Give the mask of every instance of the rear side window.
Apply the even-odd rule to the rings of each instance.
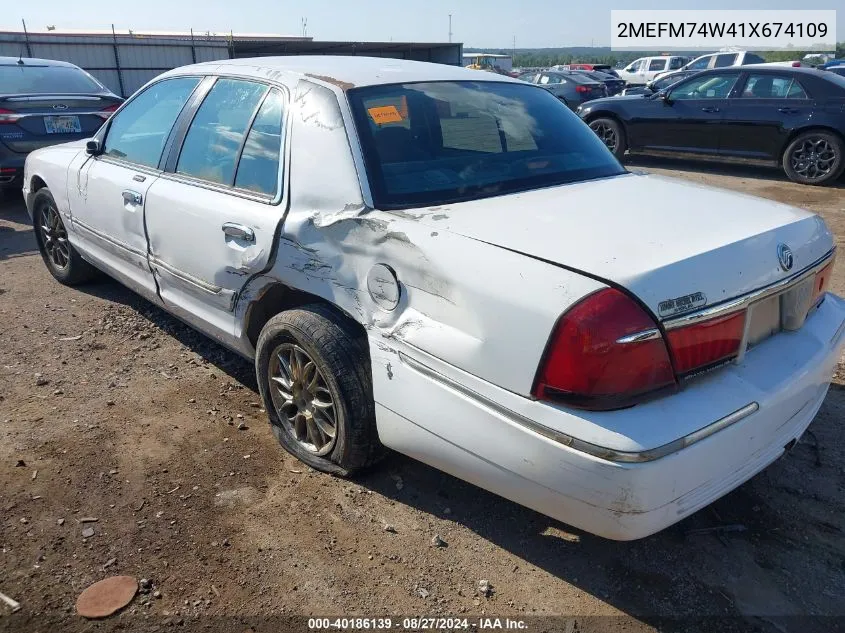
[[[76,67],[52,66],[2,65],[0,69],[0,90],[5,94],[72,94],[97,93],[108,92],[105,88],[86,72]]]
[[[650,62],[648,69],[650,71],[661,71],[665,69],[666,65],[666,59],[655,59]]]
[[[713,56],[705,56],[696,60],[689,64],[688,69],[693,70],[703,70],[708,68]]]
[[[181,77],[161,81],[149,87],[131,101],[116,115],[111,120],[105,141],[104,154],[115,158],[150,167],[157,167],[167,139],[175,122],[200,80],[194,77]]]
[[[733,66],[736,62],[738,55],[736,54],[722,54],[716,56],[714,67],[716,68]]]
[[[746,53],[743,61],[743,65],[752,64],[765,63],[765,60],[761,57],[755,54],[751,53]]]
[[[742,98],[772,99],[788,98],[805,99],[809,98],[800,84],[794,78],[767,74],[756,75],[752,74],[748,79],[741,95]]]
[[[280,158],[282,143],[283,97],[279,90],[273,89],[266,97],[258,112],[248,135],[238,164],[235,182],[236,187],[261,193],[273,197],[278,190]]]
[[[176,172],[220,184],[233,185],[238,155],[256,110],[268,89],[265,85],[248,81],[229,79],[218,79],[198,110],[185,138],[177,164]]]
[[[685,62],[684,58],[680,57],[674,57],[670,59],[669,70],[674,70],[679,69],[683,66]]]

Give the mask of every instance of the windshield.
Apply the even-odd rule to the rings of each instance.
[[[103,93],[107,90],[89,75],[79,68],[62,66],[0,65],[0,93],[5,94],[80,94]]]
[[[547,91],[526,84],[486,82],[445,82],[385,85],[350,90],[348,96],[361,141],[375,204],[382,208],[403,208],[469,200],[578,181],[621,174],[624,170],[598,137],[567,107]]]

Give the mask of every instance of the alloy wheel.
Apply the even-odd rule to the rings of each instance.
[[[618,138],[615,130],[611,126],[601,121],[590,124],[590,127],[607,147],[610,151],[615,153],[618,143]]]
[[[62,220],[57,210],[53,204],[47,204],[42,208],[40,230],[46,254],[53,266],[60,270],[64,270],[68,266],[70,255],[67,233]]]
[[[337,424],[335,404],[327,382],[314,361],[304,349],[295,343],[283,343],[276,348],[270,357],[269,376],[270,395],[277,414],[290,433],[303,448],[314,455],[323,456],[332,451],[336,442]]]
[[[793,150],[790,159],[792,168],[798,174],[809,181],[819,180],[827,176],[832,170],[837,158],[836,148],[826,139],[819,137],[810,137]]]

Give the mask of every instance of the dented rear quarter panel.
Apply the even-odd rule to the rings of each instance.
[[[245,314],[243,300],[255,299],[267,284],[277,282],[322,297],[364,326],[371,341],[371,351],[402,350],[411,355],[418,349],[508,390],[528,396],[547,339],[559,315],[574,302],[604,285],[575,273],[445,230],[445,219],[460,210],[435,207],[406,212],[373,210],[358,141],[342,86],[315,78],[299,81],[293,92],[289,186],[290,205],[280,228],[272,270],[251,282],[243,294],[240,311]],[[392,311],[381,308],[367,290],[367,275],[376,264],[385,264],[395,271],[401,289],[398,305]]]

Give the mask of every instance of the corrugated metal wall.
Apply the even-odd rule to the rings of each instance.
[[[0,33],[0,56],[26,56],[67,61],[83,68],[94,76],[113,92],[121,96],[129,96],[145,83],[161,73],[176,67],[198,62],[227,59],[231,56],[228,42],[218,40],[186,39],[123,36],[119,35],[115,38],[109,35],[59,36],[40,34],[29,34],[28,38],[21,33]]]

